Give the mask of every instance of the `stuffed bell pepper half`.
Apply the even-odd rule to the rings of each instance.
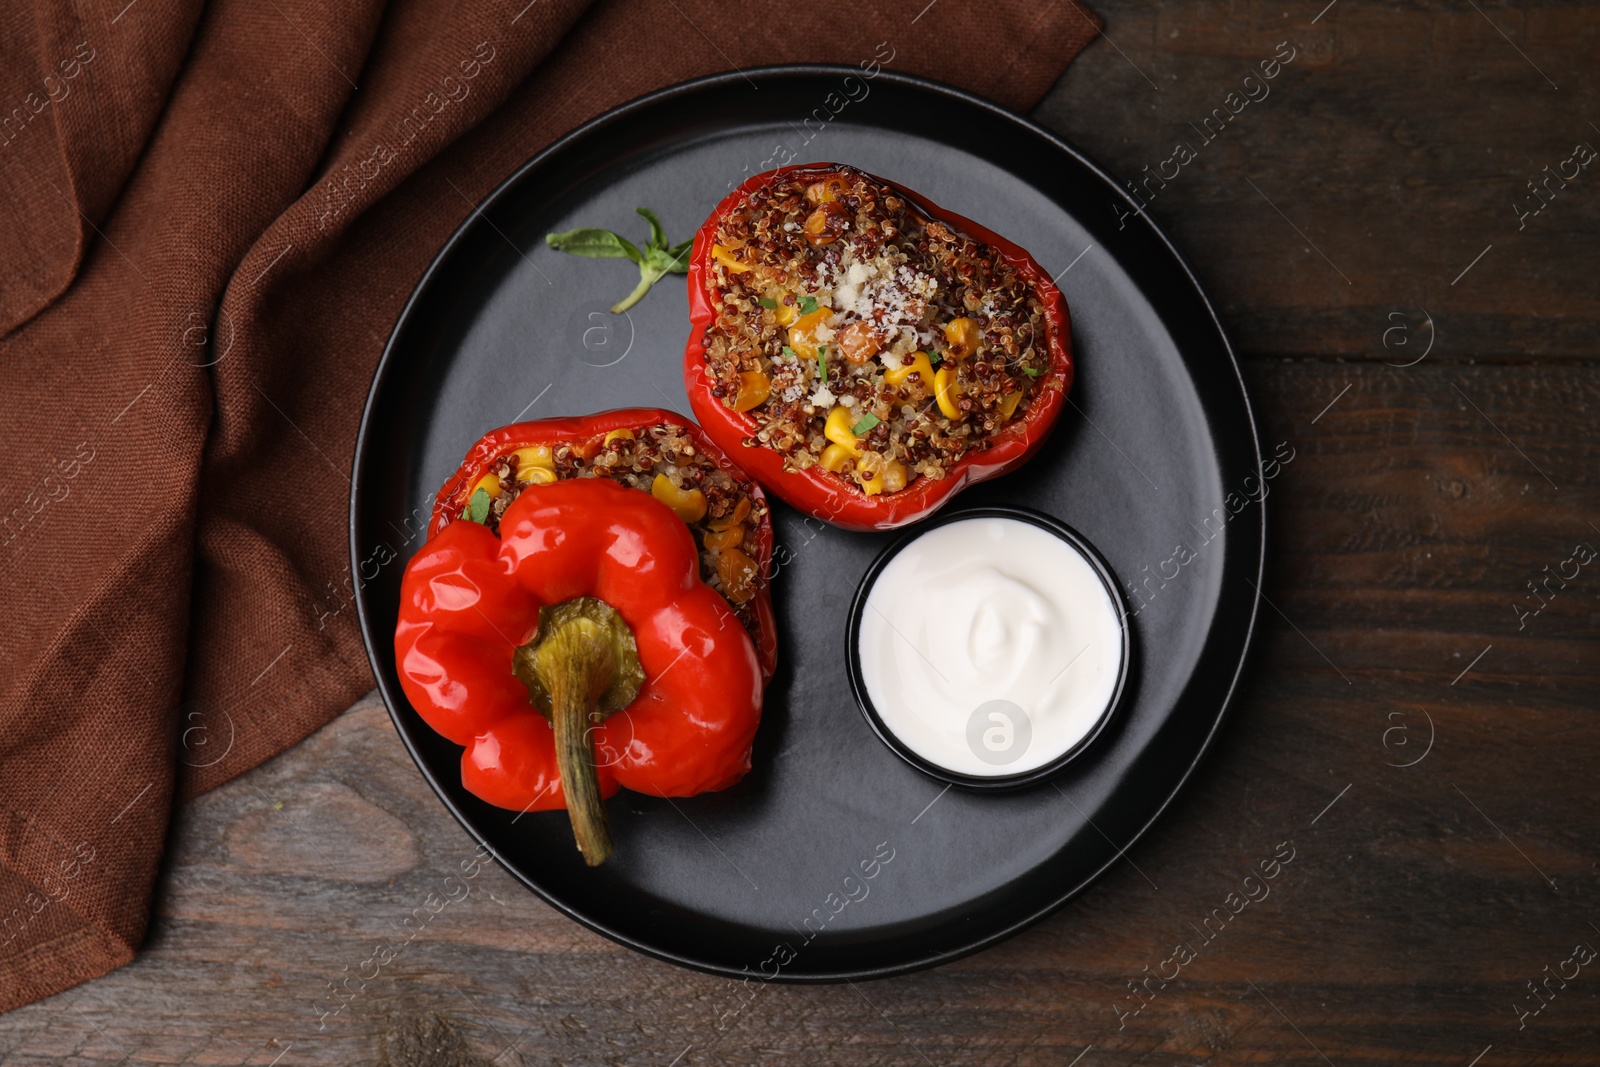
[[[601,863],[613,851],[603,800],[624,787],[655,796],[681,797],[731,786],[748,771],[764,686],[776,663],[775,625],[768,588],[773,533],[763,492],[693,425],[664,410],[630,409],[581,418],[520,423],[491,432],[477,443],[437,497],[429,539],[410,562],[403,580],[394,649],[402,687],[413,706],[432,729],[462,747],[462,783],[470,792],[493,805],[519,811],[567,808],[579,849],[588,865]]]
[[[684,374],[694,414],[707,434],[769,490],[802,511],[851,529],[889,529],[929,516],[965,486],[1013,470],[1037,450],[1057,417],[1073,378],[1068,307],[1049,275],[1028,253],[996,234],[901,187],[848,166],[816,163],[757,174],[721,202],[694,239],[687,280],[691,319]]]

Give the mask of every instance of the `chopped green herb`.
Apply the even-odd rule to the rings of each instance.
[[[1030,366],[1025,366],[1020,369],[1031,378],[1035,379],[1044,373],[1043,369]]]
[[[791,346],[786,345],[782,347],[782,351],[785,356],[791,359],[798,360],[798,355]]]
[[[547,233],[546,244],[553,249],[588,258],[627,258],[639,266],[640,281],[631,293],[610,308],[612,313],[621,314],[640,300],[660,278],[668,274],[684,274],[688,268],[688,255],[693,243],[692,238],[669,247],[664,229],[655,213],[648,208],[638,207],[636,212],[647,221],[651,230],[651,237],[643,250],[612,231],[595,228],[581,228],[559,233]]]
[[[827,363],[827,345],[822,345],[818,347],[819,373],[820,380],[825,386],[828,378]]]
[[[779,306],[775,299],[768,297],[759,297],[758,302],[764,309],[774,310]]]
[[[874,414],[868,412],[856,423],[852,430],[855,435],[860,436],[866,434],[881,422]]]
[[[944,360],[944,357],[936,350],[929,349],[928,353],[930,364],[933,368],[938,368]]]
[[[818,310],[818,303],[815,297],[807,295],[802,297],[798,303],[798,308],[802,314],[811,314]]]
[[[486,489],[478,488],[469,499],[468,506],[463,517],[469,521],[481,524],[485,522],[490,509],[491,499]]]

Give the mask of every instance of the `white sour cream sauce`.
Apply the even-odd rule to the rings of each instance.
[[[1031,771],[1060,757],[1094,730],[1115,695],[1124,650],[1120,611],[1089,561],[1071,544],[1035,524],[1012,518],[981,516],[938,525],[906,545],[878,573],[859,622],[858,645],[862,682],[882,724],[913,752],[939,767],[969,776],[1000,777]]]

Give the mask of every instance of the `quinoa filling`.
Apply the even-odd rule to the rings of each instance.
[[[986,448],[1015,420],[1024,417],[1043,389],[1054,388],[1044,308],[1033,285],[994,249],[934,219],[898,191],[852,168],[796,172],[758,191],[720,220],[713,239],[706,282],[721,305],[703,340],[714,393],[726,406],[752,414],[758,427],[745,446],[772,448],[784,455],[786,470],[821,468],[871,494],[898,491],[917,478],[942,478],[959,458]]]
[[[686,523],[698,547],[702,579],[728,601],[753,638],[758,633],[753,598],[759,586],[756,532],[768,513],[767,505],[754,499],[744,484],[702,451],[683,427],[664,422],[644,427],[609,431],[588,441],[519,447],[494,460],[471,490],[485,489],[491,499],[482,523],[498,536],[505,509],[522,493],[564,478],[603,477],[648,493],[673,509]]]

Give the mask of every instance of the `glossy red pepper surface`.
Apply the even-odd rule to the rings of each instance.
[[[402,686],[413,706],[433,729],[463,747],[462,782],[468,790],[491,804],[520,811],[565,807],[551,727],[512,670],[512,652],[538,630],[539,608],[590,595],[616,608],[633,633],[646,680],[635,700],[591,729],[601,794],[609,797],[621,786],[656,796],[687,796],[732,785],[750,768],[750,748],[759,719],[763,678],[753,643],[725,599],[699,579],[698,549],[681,518],[650,495],[601,478],[574,478],[522,493],[501,516],[501,537],[475,521],[452,521],[428,541],[407,566],[394,645]]]
[[[743,445],[760,427],[752,414],[736,411],[710,392],[715,382],[706,369],[704,332],[717,318],[721,299],[712,290],[711,244],[724,216],[741,207],[751,194],[799,171],[815,182],[842,173],[835,164],[811,164],[786,167],[754,176],[725,198],[695,235],[687,277],[691,327],[684,363],[685,381],[694,414],[705,433],[775,495],[804,512],[849,529],[882,530],[906,525],[931,515],[967,485],[993,478],[1020,466],[1038,450],[1058,416],[1074,375],[1070,343],[1070,320],[1065,299],[1046,271],[1022,248],[968,219],[939,207],[917,193],[873,175],[868,177],[899,192],[935,219],[991,247],[1032,286],[1044,309],[1050,367],[1026,413],[1000,430],[989,445],[952,463],[942,478],[918,477],[900,491],[869,496],[848,480],[816,466],[801,470],[785,470],[783,454],[769,448]]]
[[[463,512],[473,488],[498,458],[525,446],[572,444],[581,455],[590,456],[601,447],[606,433],[665,424],[684,430],[703,454],[732,476],[757,505],[767,500],[759,485],[739,467],[695,424],[675,412],[652,408],[626,408],[577,417],[556,418],[511,424],[488,432],[473,445],[456,471],[448,478],[435,499],[429,530],[436,535]],[[756,577],[755,592],[746,606],[754,618],[750,629],[766,679],[770,679],[777,665],[777,628],[770,591],[774,539],[769,513],[763,516],[754,528]]]

